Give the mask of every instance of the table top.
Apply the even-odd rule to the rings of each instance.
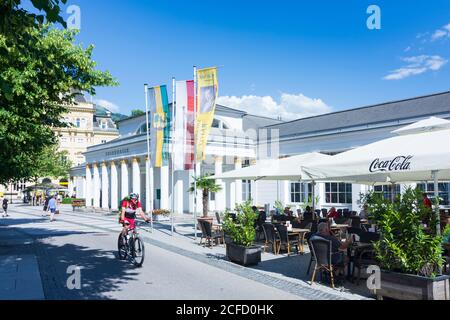
[[[350,226],[346,224],[336,224],[334,225],[330,225],[330,228],[333,229],[333,228],[336,229],[347,228]]]
[[[310,230],[309,229],[293,228],[291,228],[293,229],[288,232],[297,233],[310,232]]]

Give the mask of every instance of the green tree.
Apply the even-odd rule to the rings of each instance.
[[[58,22],[66,28],[66,24],[60,13],[61,11],[60,4],[66,4],[68,0],[30,0],[32,6],[40,11],[40,14],[31,13],[20,7],[22,0],[2,0],[0,4],[0,33],[9,34],[13,37],[19,32],[30,27],[37,27],[43,24],[46,19],[48,23]]]
[[[145,112],[139,109],[133,109],[131,112],[131,116],[134,117],[140,116],[145,114]]]
[[[68,158],[68,152],[64,150],[65,151],[59,151],[57,146],[51,146],[43,149],[36,161],[35,165],[33,167],[33,175],[36,177],[51,177],[56,179],[61,178],[69,178],[69,171],[72,166],[72,162]]]
[[[203,212],[203,216],[206,217],[208,216],[209,206],[209,193],[212,192],[214,193],[222,190],[221,186],[217,184],[215,180],[210,178],[208,175],[203,175],[194,179],[198,190],[202,190],[202,198]],[[188,191],[192,193],[195,192],[195,183],[193,182],[190,187]]]
[[[95,69],[96,64],[92,59],[93,45],[84,50],[80,45],[74,45],[76,31],[58,30],[49,26],[43,27],[31,27],[18,34],[14,40],[4,34],[0,34],[0,183],[33,177],[33,167],[45,146],[56,144],[56,137],[51,128],[68,126],[62,121],[62,115],[68,111],[67,105],[74,104],[74,96],[80,92],[87,92],[94,95],[96,86],[108,86],[117,84],[109,72],[102,72]]]

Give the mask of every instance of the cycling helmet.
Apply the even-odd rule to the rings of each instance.
[[[134,199],[138,200],[139,199],[139,195],[136,193],[132,193],[129,195],[130,199]]]

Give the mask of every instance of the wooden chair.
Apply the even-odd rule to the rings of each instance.
[[[332,263],[332,248],[331,241],[317,236],[313,236],[309,241],[310,242],[312,255],[314,256],[314,260],[315,264],[313,274],[311,280],[311,286],[314,282],[317,272],[327,272],[330,276],[331,284],[332,288],[335,288],[334,283],[334,267]]]
[[[264,252],[266,252],[266,249],[269,244],[272,246],[273,252],[275,254],[277,254],[278,245],[280,241],[279,241],[277,232],[274,225],[270,223],[265,223],[262,225],[263,229],[265,238],[264,247]]]
[[[210,222],[206,221],[200,221],[200,222],[202,226],[202,238],[206,238],[205,239],[204,247],[205,246],[207,245],[210,249],[211,247],[212,240],[213,241],[219,240],[219,245],[221,240],[223,245],[225,243],[223,231],[213,231],[212,225]],[[203,234],[203,230],[204,232],[204,237]]]
[[[295,246],[297,254],[299,253],[299,249],[300,241],[299,235],[293,236],[295,237],[290,237],[288,231],[287,227],[284,225],[277,225],[276,228],[278,232],[279,238],[279,244],[277,254],[279,254],[281,249],[281,245],[288,249],[287,250],[288,256],[290,256],[291,250],[291,246]]]

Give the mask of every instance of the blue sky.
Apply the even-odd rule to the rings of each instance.
[[[181,79],[192,79],[192,66],[224,66],[219,69],[219,91],[221,102],[252,112],[289,118],[345,109],[450,90],[450,28],[445,28],[450,22],[450,0],[421,1],[403,0],[388,1],[374,0],[261,1],[208,0],[183,1],[101,0],[68,0],[69,4],[79,5],[81,9],[81,30],[79,41],[86,45],[95,44],[94,57],[100,69],[108,69],[118,80],[121,86],[114,88],[99,88],[96,99],[113,104],[112,108],[126,114],[135,108],[144,108],[143,84],[170,84],[172,76]],[[381,30],[369,30],[366,25],[367,7],[376,3],[381,9]]]

